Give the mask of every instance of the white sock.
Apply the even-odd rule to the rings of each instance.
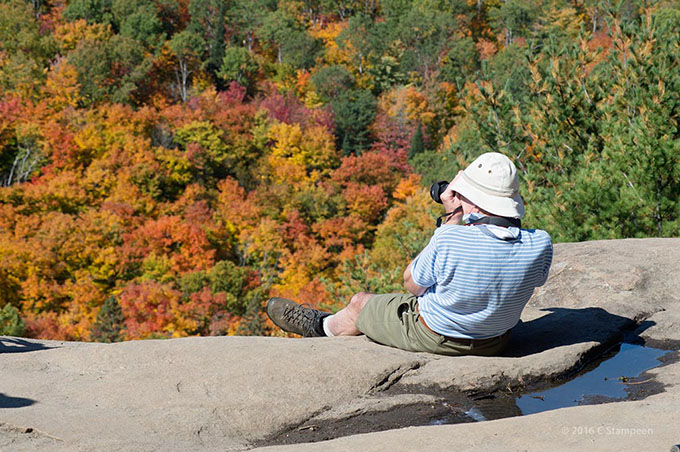
[[[328,316],[323,319],[323,329],[326,336],[331,337],[335,336],[330,329],[329,322],[329,320],[334,316],[332,315]]]

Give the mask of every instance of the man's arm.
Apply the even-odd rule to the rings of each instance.
[[[543,286],[546,282],[549,275],[549,271],[551,266],[553,255],[553,247],[551,237],[547,236],[548,243],[544,252],[544,261],[542,269],[542,276],[537,285],[537,286]]]
[[[403,274],[404,280],[404,285],[407,290],[412,294],[416,296],[421,296],[426,292],[428,288],[419,286],[414,282],[411,272],[412,261],[407,267]]]
[[[445,209],[445,212],[456,213],[446,218],[445,224],[459,224],[463,216],[463,210],[458,211],[462,206],[461,200],[453,190],[452,188],[456,180],[462,176],[463,171],[459,171],[454,179],[449,184],[446,190],[442,193],[440,198]]]

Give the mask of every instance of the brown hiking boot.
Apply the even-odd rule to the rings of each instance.
[[[323,329],[323,319],[331,314],[302,305],[290,300],[278,297],[274,297],[267,302],[266,309],[267,314],[274,324],[285,331],[297,334],[306,337],[320,337],[325,336]]]

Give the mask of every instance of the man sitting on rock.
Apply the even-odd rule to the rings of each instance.
[[[281,298],[273,298],[268,301],[266,311],[271,320],[283,330],[310,337],[364,334],[376,342],[406,350],[447,355],[498,355],[507,347],[511,330],[519,321],[521,312],[536,288],[546,282],[552,259],[552,242],[550,236],[543,230],[521,229],[520,219],[524,214],[524,204],[518,192],[519,184],[516,168],[507,157],[499,153],[486,153],[479,157],[452,181],[440,197],[446,210],[445,221],[435,232],[429,243],[404,271],[404,285],[409,294],[383,294],[357,293],[345,308],[333,315]]]

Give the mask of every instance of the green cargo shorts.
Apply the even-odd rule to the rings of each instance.
[[[450,356],[469,355],[479,355],[488,356],[501,354],[509,342],[510,335],[509,331],[500,336],[488,339],[474,340],[448,338],[427,329],[419,320],[420,315],[417,310],[417,297],[409,294],[392,293],[392,294],[376,295],[368,300],[361,312],[356,323],[358,330],[377,343],[413,352],[426,352]]]

